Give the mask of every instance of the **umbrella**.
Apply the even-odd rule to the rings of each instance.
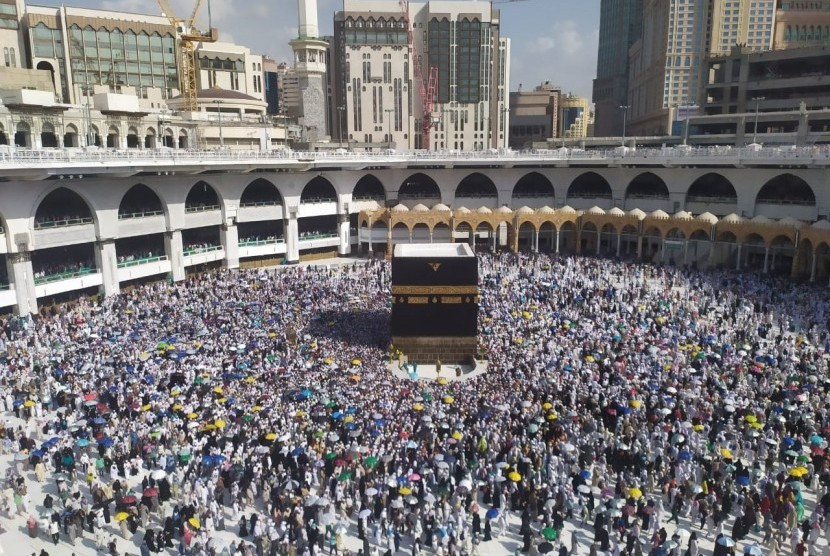
[[[372,487],[366,489],[365,494],[368,496],[372,496],[372,497],[378,494],[378,490],[376,488]]]
[[[641,490],[638,488],[632,488],[628,490],[628,495],[633,498],[637,499],[641,498],[643,494]]]
[[[509,473],[508,477],[511,481],[515,482],[519,482],[522,480],[522,476],[518,472],[514,471],[510,473]]]
[[[592,489],[589,485],[583,484],[577,488],[578,492],[582,493],[583,494],[590,494]]]
[[[372,511],[369,509],[364,509],[359,512],[358,516],[360,519],[364,519],[371,515]]]
[[[367,468],[371,469],[375,467],[376,466],[378,462],[378,458],[375,456],[369,456],[364,460],[364,464]]]
[[[553,552],[554,548],[552,544],[549,542],[543,542],[538,545],[537,549],[540,554],[547,554]]]
[[[736,544],[733,538],[724,535],[717,540],[717,544],[729,548],[727,547],[732,547]]]
[[[130,514],[127,512],[118,512],[114,517],[116,521],[123,521],[128,518]]]
[[[77,446],[82,447],[87,447],[89,444],[89,440],[85,438],[81,438],[76,442]]]
[[[148,488],[143,491],[143,496],[148,497],[153,497],[158,496],[159,492],[158,488],[150,487],[152,488]]]
[[[198,529],[201,527],[201,523],[199,519],[195,517],[188,518],[188,522],[193,528]]]
[[[486,513],[486,518],[489,519],[496,519],[499,515],[499,510],[496,508],[490,508]]]
[[[546,527],[541,530],[541,534],[546,540],[551,541],[556,539],[558,535],[557,531],[551,527]]]
[[[159,469],[156,470],[154,470],[151,474],[151,478],[155,480],[160,480],[165,478],[167,473],[163,470]]]

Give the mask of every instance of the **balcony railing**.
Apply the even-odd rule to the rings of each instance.
[[[241,240],[238,245],[241,247],[249,247],[265,245],[281,244],[285,243],[285,238],[274,238],[272,239],[250,240]]]
[[[359,195],[352,198],[353,202],[362,202],[375,201],[382,205],[385,201],[385,197],[381,195]]]
[[[336,202],[336,198],[330,198],[321,197],[317,198],[311,198],[301,199],[300,204],[313,204],[332,203]]]
[[[215,245],[217,246],[198,247],[200,248],[185,249],[183,253],[185,257],[193,255],[206,253],[218,251],[222,249],[222,246]]]
[[[320,233],[316,234],[299,235],[299,241],[305,241],[325,239],[337,238],[339,234],[335,233]]]
[[[118,268],[127,268],[161,261],[165,261],[169,258],[165,255],[156,256],[118,262],[117,265]]]
[[[65,280],[81,277],[95,273],[97,270],[93,268],[83,268],[76,271],[71,271],[35,277],[34,282],[37,285],[45,284]]]
[[[280,206],[281,205],[280,201],[276,200],[268,200],[266,201],[247,201],[239,203],[240,208],[253,207]]]
[[[691,195],[687,197],[687,203],[695,203],[718,204],[731,204],[737,203],[737,198],[733,197],[714,196],[696,195]]]
[[[38,230],[84,225],[93,223],[92,217],[80,217],[78,218],[74,218],[57,220],[35,221],[34,229]]]
[[[215,211],[220,209],[220,205],[200,205],[198,206],[190,206],[185,208],[185,213],[193,213]]]
[[[148,217],[164,215],[162,210],[147,210],[145,211],[134,212],[124,213],[119,213],[118,218],[119,220],[128,219],[144,218]]]

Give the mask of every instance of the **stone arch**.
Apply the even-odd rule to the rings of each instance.
[[[441,199],[441,192],[437,183],[429,176],[423,173],[417,173],[410,176],[403,181],[399,189],[398,194],[399,200]]]
[[[166,208],[164,204],[156,192],[145,184],[139,183],[132,186],[123,196],[119,204],[118,215],[119,219],[137,216],[147,216],[157,214],[165,214]]]
[[[538,202],[527,201],[533,204],[537,204],[553,206],[555,197],[555,190],[552,184],[548,178],[538,172],[530,172],[519,179],[513,189],[512,194],[512,199],[517,205],[525,203],[519,199],[531,199]]]
[[[17,123],[15,128],[14,143],[17,147],[31,148],[32,146],[31,128],[28,123],[22,121]]]
[[[34,214],[35,229],[56,227],[74,224],[91,223],[97,224],[97,216],[93,207],[78,191],[61,186],[52,190],[38,200]]]
[[[498,198],[498,191],[493,181],[488,177],[481,173],[477,172],[468,175],[462,179],[456,188],[455,193],[455,198]]]
[[[590,200],[601,199],[612,199],[612,190],[610,185],[607,180],[596,172],[590,171],[577,176],[571,183],[568,189],[567,196],[568,203],[575,199],[586,199]]]
[[[41,131],[40,135],[41,141],[41,146],[45,148],[54,148],[58,147],[58,139],[54,125],[49,122],[43,122],[41,126]]]
[[[517,233],[518,233],[517,243],[519,251],[529,251],[533,249],[534,245],[534,239],[536,228],[535,224],[532,221],[526,220],[519,224]]]
[[[733,184],[724,175],[714,172],[710,172],[697,178],[687,190],[685,202],[685,210],[697,214],[709,212],[718,216],[722,216],[737,212],[737,193]]]
[[[770,264],[770,272],[780,274],[787,274],[794,273],[795,276],[800,276],[804,277],[809,275],[809,264],[812,260],[812,242],[807,239],[802,240],[809,243],[809,248],[807,251],[809,257],[805,258],[801,250],[801,243],[797,250],[792,238],[784,234],[779,234],[772,238],[769,244],[771,256],[772,260]]]
[[[369,201],[373,200],[377,202],[382,206],[386,203],[386,191],[381,181],[374,174],[368,174],[360,178],[353,189],[352,194],[352,201]]]
[[[424,222],[418,222],[413,224],[410,229],[411,231],[411,241],[414,243],[429,243],[430,239],[430,228],[428,224]]]
[[[114,125],[110,125],[107,131],[106,146],[108,148],[120,148],[120,130]]]
[[[248,184],[242,193],[240,200],[240,207],[253,206],[274,206],[283,204],[283,199],[279,190],[273,183],[266,179],[262,178],[257,178]]]
[[[816,200],[814,191],[806,181],[799,177],[789,173],[785,173],[777,176],[767,181],[757,194],[756,199],[756,212],[758,212],[758,206],[762,204],[783,204],[798,205],[816,207]]]
[[[570,220],[560,222],[557,228],[559,237],[559,251],[566,253],[573,253],[577,252],[578,234],[577,224]]]
[[[435,243],[450,243],[452,236],[450,228],[448,224],[444,222],[436,222],[432,229],[432,241]]]
[[[336,202],[337,198],[336,190],[329,180],[321,176],[317,176],[307,183],[303,189],[301,195],[300,203],[327,202]]]
[[[185,201],[185,212],[191,212],[219,209],[222,205],[222,200],[217,190],[205,181],[199,181],[190,188]]]
[[[138,133],[138,129],[134,126],[130,126],[127,131],[126,143],[127,148],[139,148],[140,146]]]
[[[636,200],[644,200],[648,199],[664,201],[669,199],[669,192],[664,180],[652,172],[644,172],[632,179],[626,189],[625,195],[626,205],[629,199]],[[627,205],[625,210],[630,210]]]
[[[69,123],[64,127],[63,145],[66,147],[79,147],[79,134],[77,126],[73,123]],[[1,129],[0,133],[2,133]],[[2,144],[1,140],[0,144]]]

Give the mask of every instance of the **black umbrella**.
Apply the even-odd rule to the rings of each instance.
[[[538,552],[542,554],[552,553],[554,548],[551,542],[543,542],[538,545]]]

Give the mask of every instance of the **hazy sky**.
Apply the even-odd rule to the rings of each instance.
[[[520,0],[515,2],[498,4],[502,11],[502,33],[512,39],[512,53],[511,90],[517,90],[521,82],[526,91],[547,80],[559,85],[564,89],[591,98],[591,81],[595,75],[599,18],[599,0],[572,1],[568,0]],[[220,38],[247,46],[257,53],[268,54],[279,61],[291,59],[291,50],[287,43],[297,32],[297,0],[211,0],[213,25],[219,28]],[[82,7],[95,7],[141,13],[159,13],[158,4],[153,0],[64,0],[64,4]],[[342,0],[318,0],[321,33],[331,34],[334,11],[342,8]],[[189,15],[195,0],[170,0],[180,16]],[[59,5],[62,0],[32,0],[33,4]],[[398,0],[388,0],[394,7]]]

